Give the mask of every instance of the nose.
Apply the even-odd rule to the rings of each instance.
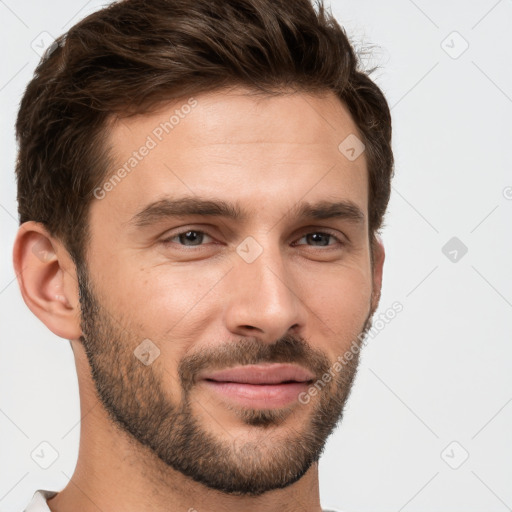
[[[235,255],[234,269],[228,274],[229,280],[223,284],[228,287],[226,294],[228,301],[224,311],[225,315],[225,323],[228,330],[238,336],[254,336],[270,344],[286,334],[296,333],[305,326],[307,310],[298,294],[297,285],[297,275],[292,275],[290,266],[286,264],[278,247],[272,248],[267,246],[255,260],[249,263],[242,258]]]

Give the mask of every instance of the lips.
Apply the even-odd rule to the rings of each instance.
[[[313,380],[314,376],[311,372],[300,366],[289,364],[262,364],[258,365],[247,365],[230,368],[218,371],[208,372],[199,375],[199,379],[217,382],[227,382],[258,385],[273,385],[285,383],[307,383]]]

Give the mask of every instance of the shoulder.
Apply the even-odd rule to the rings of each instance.
[[[58,491],[47,490],[43,489],[37,489],[34,493],[30,502],[26,507],[23,512],[51,512],[46,500],[51,498],[55,496]]]

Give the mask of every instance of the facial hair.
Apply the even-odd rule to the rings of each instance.
[[[353,342],[358,348],[351,359],[345,361],[340,371],[331,373],[332,378],[327,385],[322,379],[334,365],[323,353],[298,336],[286,335],[271,344],[261,342],[256,338],[241,338],[239,342],[205,347],[182,358],[178,365],[178,373],[173,379],[158,359],[147,367],[134,355],[134,351],[144,338],[125,328],[98,302],[84,267],[77,269],[80,296],[82,336],[80,340],[86,353],[98,397],[115,427],[128,434],[138,444],[160,459],[165,465],[210,488],[230,495],[257,496],[269,491],[289,486],[301,478],[321,456],[327,439],[341,418],[357,372],[362,341],[370,328],[373,312],[369,313],[359,334]],[[248,431],[266,430],[269,434],[262,440],[258,434],[258,441],[240,440],[228,435],[220,439],[194,412],[193,406],[198,372],[205,369],[220,369],[234,366],[261,363],[296,363],[310,370],[324,387],[306,404],[302,403],[279,409],[257,409],[235,407],[231,409],[247,427]],[[297,411],[305,417],[300,429],[287,426],[286,419]],[[171,394],[167,389],[173,380],[176,387]],[[172,343],[172,338],[155,343]]]

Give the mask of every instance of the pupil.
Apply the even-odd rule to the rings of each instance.
[[[328,236],[321,233],[314,233],[310,235],[309,235],[312,239],[313,242],[321,242],[317,245],[325,246],[328,245]]]
[[[202,233],[201,236],[198,232],[194,231],[189,231],[181,235],[181,241],[189,242],[193,243],[188,245],[199,245],[202,240]]]

